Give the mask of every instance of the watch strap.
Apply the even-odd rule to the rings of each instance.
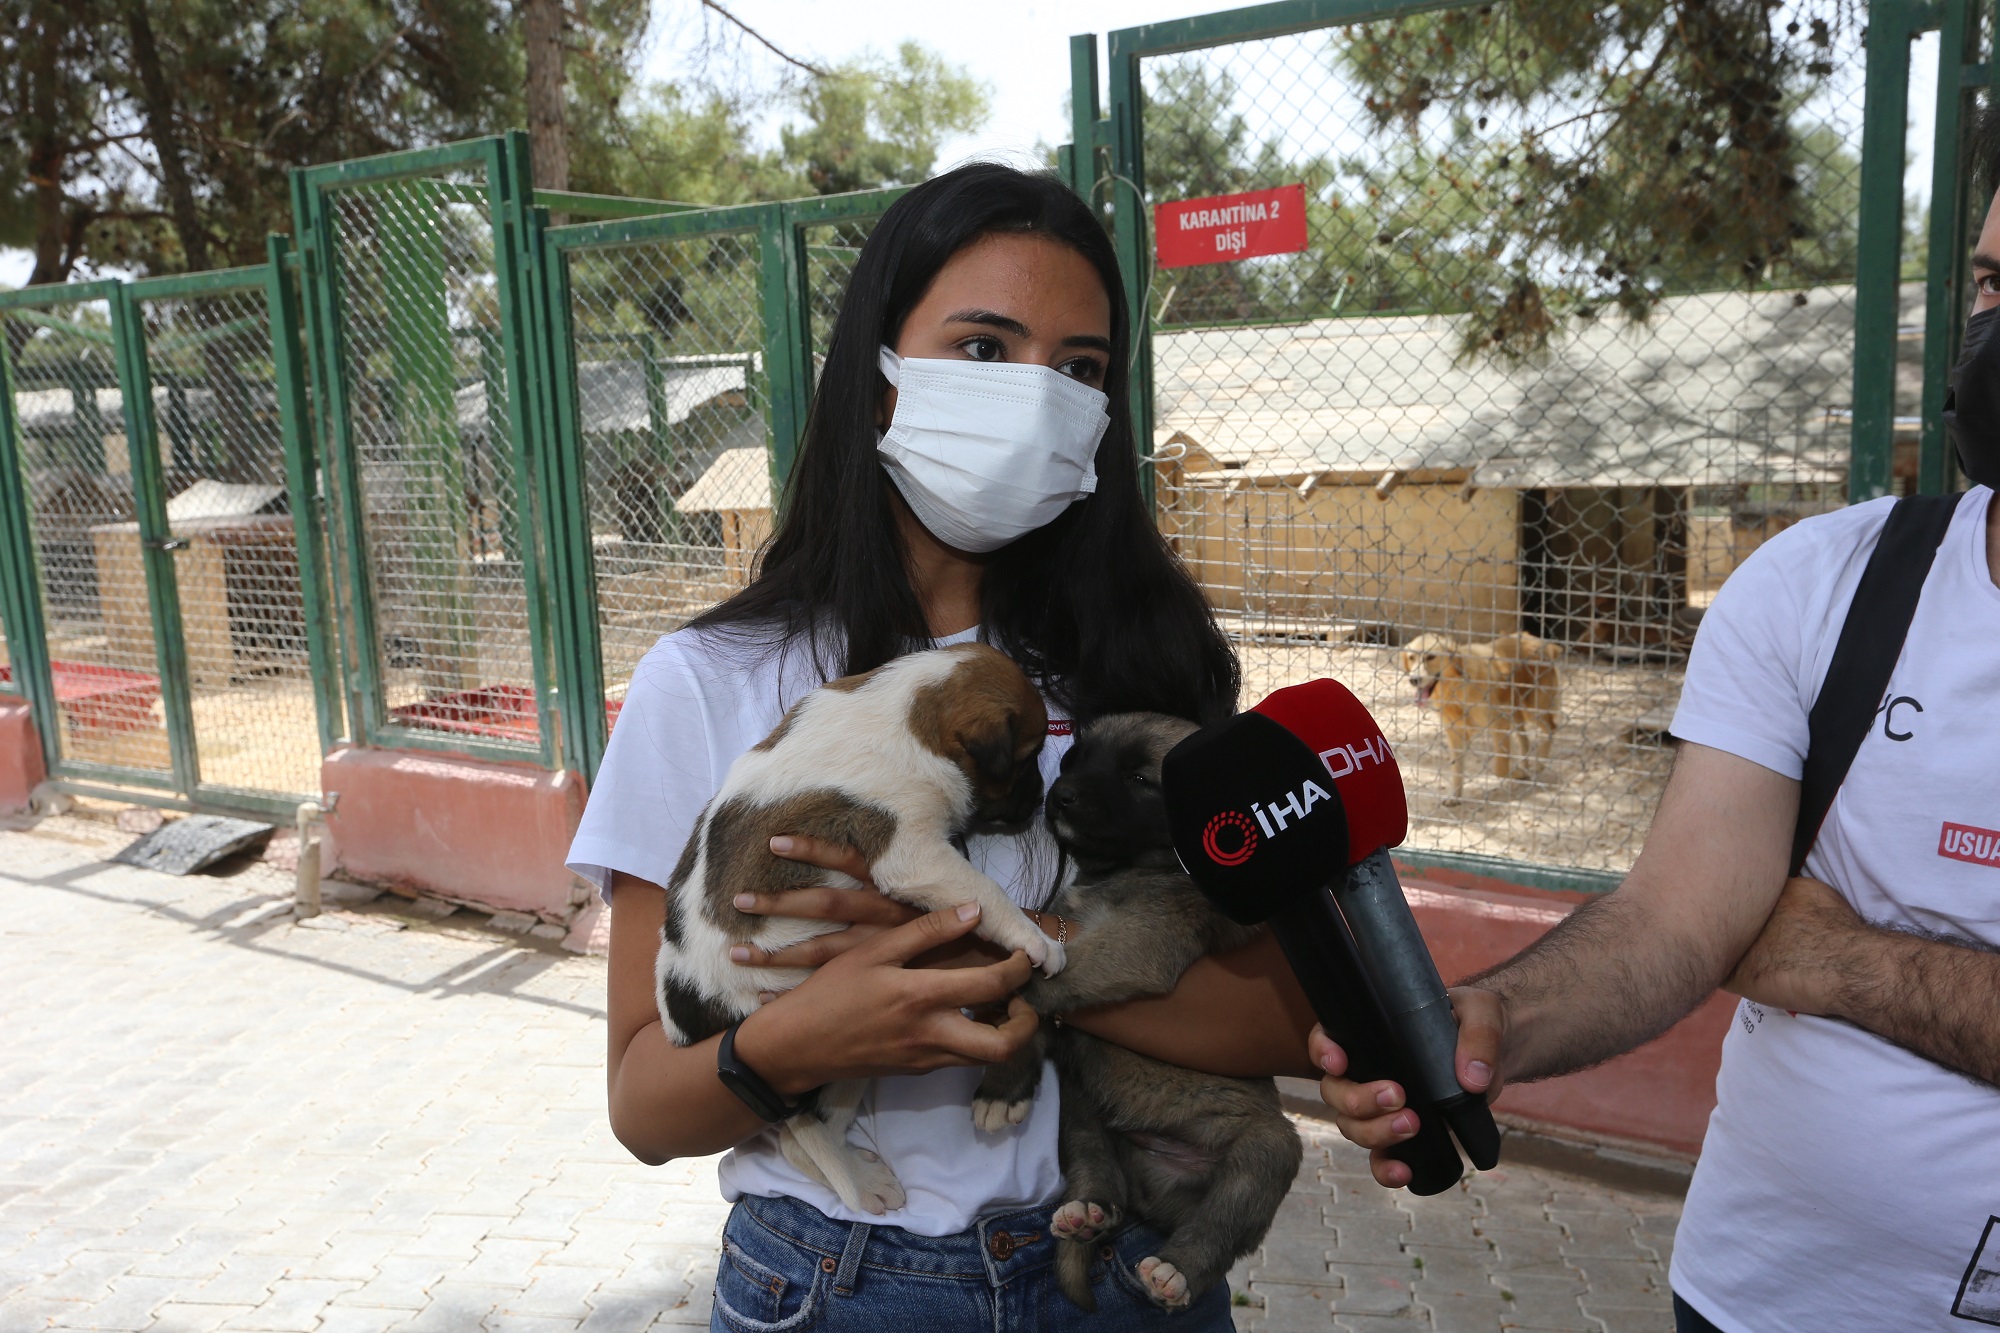
[[[736,1055],[734,1046],[736,1034],[742,1019],[724,1031],[718,1050],[717,1071],[719,1080],[763,1120],[772,1123],[782,1122],[798,1112],[804,1105],[803,1101],[789,1102]]]

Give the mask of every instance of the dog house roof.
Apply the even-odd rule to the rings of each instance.
[[[1186,478],[1193,485],[1351,475],[1371,481],[1389,471],[1493,487],[1572,487],[1838,481],[1846,471],[1851,401],[1853,288],[1819,287],[1795,291],[1717,292],[1667,299],[1641,328],[1609,315],[1578,324],[1537,362],[1515,367],[1458,357],[1459,321],[1445,316],[1360,316],[1276,327],[1189,330],[1155,334],[1156,443],[1181,435],[1207,456]],[[1912,283],[1902,292],[1905,323],[1921,319],[1922,291]]]
[[[743,400],[748,390],[748,376],[760,365],[760,353],[747,352],[722,356],[659,357],[653,360],[650,384],[647,363],[637,358],[582,360],[577,364],[576,397],[581,427],[585,435],[615,432],[644,432],[679,425],[700,408],[720,400]],[[457,422],[462,432],[477,434],[485,430],[487,400],[484,382],[474,382],[456,390]],[[656,407],[663,421],[653,421]]]

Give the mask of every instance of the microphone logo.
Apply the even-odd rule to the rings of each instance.
[[[1212,817],[1203,830],[1202,845],[1205,855],[1222,867],[1233,867],[1245,863],[1255,851],[1259,841],[1256,829],[1247,815],[1236,811],[1224,811]],[[1225,844],[1235,844],[1226,849]]]

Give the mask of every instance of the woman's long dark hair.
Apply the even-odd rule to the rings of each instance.
[[[877,347],[896,344],[904,320],[951,257],[993,232],[1048,236],[1074,249],[1097,270],[1110,301],[1112,352],[1106,382],[1111,422],[1096,453],[1098,488],[1055,520],[990,555],[981,584],[983,635],[1015,657],[1079,722],[1118,711],[1151,710],[1207,721],[1233,712],[1239,683],[1238,663],[1199,590],[1161,538],[1141,494],[1127,397],[1130,333],[1115,253],[1092,211],[1054,175],[973,163],[918,186],[887,210],[862,249],[837,317],[779,525],[748,588],[691,622],[697,627],[809,637],[818,668],[829,675],[866,671],[932,639],[925,614],[907,576],[906,554],[877,452],[877,410],[886,385],[877,367]],[[832,646],[845,660],[824,661]]]

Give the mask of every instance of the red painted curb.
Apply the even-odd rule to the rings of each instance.
[[[352,878],[425,892],[498,910],[529,912],[560,922],[569,919],[578,883],[563,864],[584,806],[584,783],[575,772],[550,772],[531,764],[498,763],[451,755],[345,747],[332,751],[322,763],[322,787],[333,804],[326,817],[328,864]]]
[[[33,791],[46,777],[42,747],[29,704],[24,700],[0,697],[0,812],[16,812],[29,810]]]

